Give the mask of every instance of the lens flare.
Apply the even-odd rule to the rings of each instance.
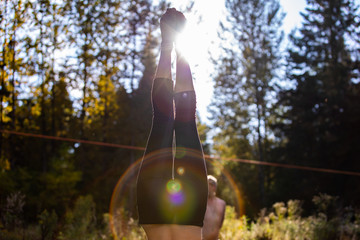
[[[234,179],[229,171],[228,171],[223,167],[222,166],[219,161],[211,158],[206,158],[206,160],[207,164],[211,164],[215,169],[220,169],[221,171],[221,175],[224,176],[225,176],[226,181],[229,183],[230,187],[233,191],[233,195],[235,202],[235,206],[236,210],[239,214],[241,216],[245,214],[244,203],[244,199],[243,201],[242,195],[238,186]]]
[[[167,187],[168,197],[171,203],[177,206],[178,205],[180,205],[184,203],[185,197],[182,191],[182,187],[181,183],[177,180],[176,179],[172,179],[167,183]]]
[[[109,222],[111,230],[115,239],[123,239],[123,237],[128,237],[130,227],[128,223],[132,223],[132,227],[136,226],[137,215],[136,204],[136,184],[138,171],[141,165],[142,159],[140,159],[128,167],[128,168],[119,179],[113,191],[109,211]],[[194,197],[197,190],[188,183],[182,182],[178,179],[175,178],[174,180],[168,181],[164,189],[163,201],[179,210],[177,218],[183,221],[186,221],[191,218],[194,211],[194,203],[198,200]],[[228,171],[220,166],[219,162],[211,159],[207,159],[207,164],[210,164],[217,168],[221,169],[221,175],[224,176],[223,181],[229,183],[235,202],[236,208],[240,215],[244,214],[243,207],[243,201],[237,185]],[[147,161],[146,166],[149,173],[153,172],[155,173],[157,169],[151,169],[151,161],[164,154],[164,151],[158,151],[150,154],[144,157],[144,161]],[[178,176],[182,176],[186,173],[192,175],[200,175],[190,168],[192,167],[179,165],[176,170]],[[165,207],[159,214],[165,217],[172,216],[170,207]],[[187,155],[198,157],[198,152],[193,152],[189,149],[187,149]],[[172,151],[170,148],[168,151]]]
[[[210,44],[209,34],[201,27],[199,23],[199,19],[194,16],[187,16],[187,21],[184,29],[180,33],[177,37],[175,44],[177,52],[183,56],[191,65],[199,64],[203,60],[203,56],[208,53],[208,48]]]
[[[177,170],[178,175],[182,176],[183,175],[185,174],[185,168],[181,167],[178,167]]]
[[[168,181],[167,185],[167,189],[168,193],[173,194],[179,193],[179,190],[180,192],[182,187],[181,184],[178,180],[174,179],[173,179],[169,181]]]

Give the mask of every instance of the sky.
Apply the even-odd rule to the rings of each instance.
[[[191,12],[184,14],[187,19],[187,25],[186,30],[179,42],[183,43],[183,51],[188,60],[192,70],[194,81],[195,90],[197,95],[197,107],[200,119],[202,122],[209,123],[210,114],[208,112],[207,107],[211,102],[213,95],[213,83],[211,77],[213,67],[209,57],[209,48],[212,51],[216,51],[216,43],[218,39],[219,20],[224,18],[225,12],[226,10],[224,0],[196,0]],[[301,26],[302,17],[299,13],[304,11],[306,4],[306,0],[280,0],[280,3],[286,15],[283,21],[283,29],[286,36],[293,28]],[[171,0],[171,7],[181,10],[184,9],[188,1],[180,0]],[[201,21],[199,21],[199,17],[201,17]]]

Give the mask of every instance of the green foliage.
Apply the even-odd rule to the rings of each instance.
[[[23,193],[19,192],[15,192],[11,194],[6,198],[6,202],[0,209],[1,217],[0,222],[6,229],[13,230],[22,226],[24,219],[23,210],[25,203],[25,196]]]
[[[360,46],[358,40],[360,38],[358,10],[353,1],[325,0],[327,1],[308,1],[308,6],[303,14],[303,26],[290,34],[290,44],[288,51],[286,78],[287,86],[282,88],[279,94],[279,115],[276,131],[283,140],[283,148],[278,148],[278,161],[321,168],[328,168],[340,170],[359,171],[360,167],[357,160],[359,155],[358,147],[359,141],[359,111],[352,107],[360,103],[359,75],[358,67]],[[304,198],[309,199],[318,192],[324,192],[341,197],[345,201],[350,202],[354,201],[359,202],[359,178],[353,178],[342,175],[335,176],[328,174],[312,174],[308,173],[283,171],[278,176],[279,181],[277,187],[292,194],[298,198]],[[295,183],[302,191],[292,192]]]
[[[59,214],[65,210],[64,207],[68,205],[73,196],[76,196],[77,193],[76,186],[81,179],[81,172],[76,170],[72,159],[66,158],[68,157],[66,153],[63,153],[62,159],[56,159],[52,160],[51,165],[49,171],[41,175],[39,179],[40,182],[43,186],[42,190],[39,195],[42,200],[43,198],[42,205],[43,207],[56,210]]]
[[[210,154],[210,144],[206,142],[207,138],[207,136],[210,130],[211,130],[209,126],[204,123],[202,123],[200,118],[198,116],[197,121],[197,126],[199,137],[200,140],[202,145],[204,154]]]
[[[225,218],[224,221],[220,234],[221,239],[246,239],[247,235],[249,234],[248,227],[247,219],[245,215],[240,218],[238,218],[236,213],[234,207],[228,206],[226,206]]]
[[[233,207],[227,206],[224,224],[220,232],[221,239],[244,239],[242,240],[253,239],[263,240],[270,239],[276,240],[289,239],[303,240],[312,239],[338,239],[342,240],[347,239],[360,239],[359,220],[359,211],[349,208],[343,212],[337,207],[338,215],[330,217],[325,214],[319,213],[306,217],[301,216],[302,209],[300,200],[289,200],[286,204],[280,202],[273,204],[273,210],[267,213],[266,208],[261,211],[258,220],[250,222],[245,216],[237,217]],[[330,199],[335,198],[321,194],[319,196],[315,196],[314,200],[319,207],[318,211],[322,210],[324,205],[328,205]]]
[[[215,127],[221,129],[214,139],[214,149],[219,156],[244,159],[257,159],[261,161],[271,161],[269,153],[272,146],[269,136],[272,134],[269,127],[272,114],[272,107],[274,103],[270,96],[274,94],[274,81],[277,76],[276,72],[280,66],[281,55],[279,49],[283,37],[280,28],[284,15],[281,11],[279,1],[275,0],[269,1],[229,0],[225,1],[228,16],[227,21],[221,24],[221,33],[223,37],[221,46],[223,53],[219,59],[215,62],[217,70],[215,77],[214,96],[211,109]],[[271,184],[271,169],[260,166],[243,166],[227,163],[230,170],[244,189],[246,196],[257,211],[266,204],[266,196]],[[248,204],[245,208],[250,209]]]
[[[138,221],[133,218],[134,217],[129,216],[129,212],[130,211],[125,208],[119,208],[113,212],[111,217],[112,219],[112,224],[110,225],[112,234],[116,236],[116,239],[146,239],[146,236],[144,230],[139,226]],[[109,221],[110,215],[106,213],[106,217],[108,223]]]
[[[83,239],[95,239],[95,226],[96,222],[95,213],[95,204],[92,198],[89,194],[88,196],[80,197],[76,200],[74,207],[66,212],[64,229],[61,233],[59,239],[67,240],[76,239],[82,240]]]
[[[39,222],[38,222],[40,229],[41,240],[50,240],[54,238],[54,236],[56,228],[58,222],[58,218],[56,213],[54,212],[56,211],[52,211],[51,214],[46,210],[45,210],[38,216]]]
[[[309,216],[302,216],[302,201],[296,200],[289,200],[286,204],[283,202],[276,202],[270,210],[262,209],[256,219],[252,220],[245,215],[239,217],[236,212],[234,207],[228,205],[226,208],[225,219],[220,234],[220,239],[225,240],[241,239],[244,240],[294,240],[316,240],[337,239],[341,240],[350,239],[360,239],[360,214],[359,209],[354,209],[350,207],[342,208],[338,205],[332,205],[338,207],[333,211],[337,214],[331,216],[324,213],[338,198],[323,194],[320,194],[314,197],[314,203],[317,210]],[[113,226],[119,229],[110,230],[109,217],[108,213],[103,215],[103,225],[96,224],[95,213],[95,205],[90,195],[83,197],[79,197],[72,208],[67,210],[64,225],[59,225],[57,216],[53,211],[50,215],[45,209],[38,217],[38,224],[19,231],[19,226],[12,231],[5,229],[0,229],[0,237],[5,240],[16,239],[98,239],[108,240],[114,239],[113,232],[117,233],[117,239],[126,240],[146,240],[145,232],[140,228],[134,219],[126,217],[126,212],[123,208],[119,210],[120,217],[127,219],[122,226]],[[60,234],[55,234],[58,230]]]

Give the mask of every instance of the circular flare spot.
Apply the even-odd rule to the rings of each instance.
[[[182,167],[178,167],[177,170],[177,172],[180,176],[184,175],[185,171],[186,170]]]
[[[173,194],[172,195],[171,193],[169,197],[172,204],[178,206],[183,204],[185,199],[185,197],[183,193],[182,192],[178,192]]]
[[[169,181],[168,181],[167,185],[167,189],[168,193],[173,194],[179,193],[180,192],[182,187],[180,182],[174,179],[173,179]]]
[[[173,180],[168,181],[167,185],[168,199],[170,200],[171,204],[178,206],[184,203],[185,197],[182,191],[182,187],[181,183],[177,180],[175,179],[171,179]]]

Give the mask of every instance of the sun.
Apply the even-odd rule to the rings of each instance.
[[[213,44],[216,40],[217,35],[216,32],[217,24],[212,21],[208,21],[203,18],[203,21],[199,21],[199,15],[189,13],[185,15],[187,21],[184,29],[178,36],[175,43],[176,49],[179,53],[183,55],[190,65],[193,77],[194,87],[197,93],[197,105],[199,112],[199,114],[205,118],[208,114],[207,107],[210,103],[213,91],[211,77],[210,75],[213,68],[210,54],[210,50]],[[214,50],[212,50],[211,54],[214,54]]]
[[[184,29],[178,36],[175,43],[176,49],[179,53],[183,55],[191,65],[199,65],[204,59],[207,55],[208,48],[209,44],[209,39],[205,36],[207,35],[203,25],[199,24],[193,16],[187,16],[187,20],[186,25]]]

